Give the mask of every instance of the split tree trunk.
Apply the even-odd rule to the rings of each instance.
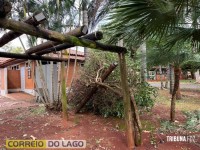
[[[125,55],[124,53],[120,53],[119,56],[120,73],[121,79],[121,83],[123,96],[124,104],[124,112],[126,127],[126,133],[128,148],[131,150],[135,148],[134,131],[134,127],[132,114],[131,101],[130,91],[128,86],[127,75],[126,64]]]
[[[91,98],[97,91],[98,90],[98,86],[97,84],[90,90],[92,91],[89,91],[81,102],[75,110],[75,113],[78,113],[83,107]],[[104,73],[101,77],[101,81],[104,82],[104,81],[112,72],[117,66],[117,63],[114,63],[109,66],[109,67]]]
[[[171,104],[171,109],[170,116],[171,122],[174,122],[175,120],[175,105],[176,95],[179,87],[180,81],[180,77],[181,71],[180,67],[174,67],[175,79],[174,87],[172,95]]]
[[[131,97],[131,103],[132,101],[131,105],[133,110],[133,120],[135,135],[134,133],[135,137],[134,135],[135,144],[136,146],[140,146],[142,143],[142,124],[141,124],[139,115],[137,107],[136,102],[133,95]]]

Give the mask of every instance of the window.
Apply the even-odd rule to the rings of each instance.
[[[28,70],[28,79],[31,79],[31,69],[29,65]]]
[[[13,65],[15,66],[11,66],[11,70],[19,70],[19,65]]]
[[[84,67],[84,63],[78,64],[80,65],[80,67]]]

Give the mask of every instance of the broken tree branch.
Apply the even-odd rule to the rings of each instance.
[[[82,101],[80,103],[76,109],[75,108],[75,113],[78,113],[83,107],[91,98],[97,91],[98,90],[98,86],[96,83],[95,86],[90,90],[92,91],[89,91]],[[103,82],[112,72],[117,66],[118,64],[116,63],[114,63],[109,66],[109,67],[104,73],[101,77],[101,81]]]
[[[122,92],[121,92],[117,90],[116,90],[108,85],[103,83],[97,82],[93,83],[108,89],[121,97],[123,97]]]

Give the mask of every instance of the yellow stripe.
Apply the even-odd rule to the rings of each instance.
[[[39,148],[44,148],[48,147],[46,145],[46,140],[6,140],[6,148],[12,149],[23,148],[33,148],[31,149],[36,148],[36,149]]]

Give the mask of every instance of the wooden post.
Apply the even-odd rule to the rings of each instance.
[[[135,148],[134,135],[133,120],[132,116],[131,101],[130,97],[131,98],[128,85],[127,76],[126,64],[125,55],[124,53],[119,53],[119,61],[120,69],[121,83],[123,96],[124,104],[124,111],[125,119],[126,129],[126,133],[128,148],[131,150]]]
[[[67,109],[67,102],[66,87],[66,75],[65,66],[65,62],[62,62],[61,65],[61,84],[62,88],[61,86],[62,94],[62,106],[63,118],[66,119],[68,118]]]

